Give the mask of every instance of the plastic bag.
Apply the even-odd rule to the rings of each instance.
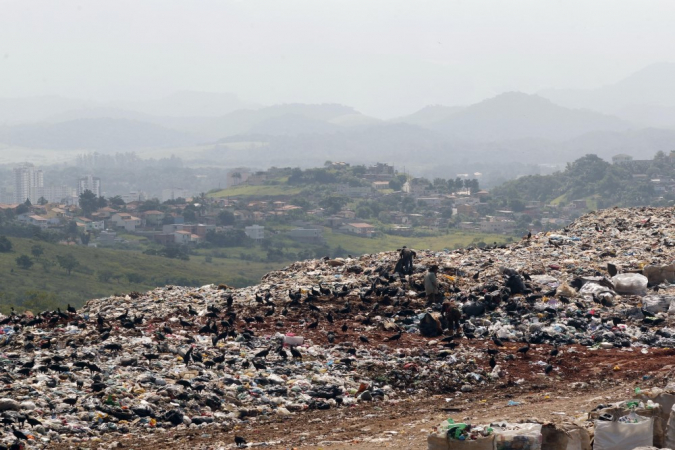
[[[652,446],[653,442],[653,423],[652,419],[636,415],[637,423],[626,423],[603,421],[595,421],[595,431],[594,450],[631,450],[637,447],[644,446]]]
[[[614,276],[611,280],[614,285],[616,292],[622,295],[638,295],[643,296],[647,294],[648,279],[644,275],[633,273],[622,273]]]
[[[647,311],[653,313],[657,313],[666,312],[669,310],[671,303],[675,298],[675,297],[671,296],[654,295],[645,296],[642,300],[643,308]]]
[[[524,423],[522,424],[507,424],[503,427],[494,427],[495,439],[495,450],[541,450],[542,438],[542,424]]]

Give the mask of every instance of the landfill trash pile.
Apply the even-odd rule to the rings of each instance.
[[[299,262],[264,276],[259,285],[240,289],[215,284],[196,288],[169,286],[142,293],[91,300],[82,308],[4,316],[0,338],[3,386],[0,410],[7,431],[2,438],[6,444],[19,441],[31,446],[64,440],[97,440],[107,433],[159,433],[175,427],[218,427],[229,430],[242,420],[376,401],[396,402],[413,395],[443,392],[467,392],[505,377],[505,366],[515,360],[527,360],[546,344],[546,359],[531,364],[540,376],[553,376],[570,343],[597,348],[675,346],[675,329],[668,328],[674,295],[669,283],[675,280],[673,218],[670,208],[611,209],[586,215],[559,232],[537,234],[510,245],[437,252],[417,251],[412,274],[393,273],[399,253],[389,252],[345,259],[324,259]],[[463,312],[461,334],[450,334],[439,304],[427,304],[422,280],[429,266],[438,265],[444,299],[453,301]]]

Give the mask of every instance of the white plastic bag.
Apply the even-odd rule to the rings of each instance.
[[[647,294],[648,279],[643,275],[635,273],[622,273],[614,276],[611,280],[617,293],[623,295],[638,295],[643,296]]]
[[[520,424],[507,424],[503,427],[494,427],[495,441],[495,450],[511,450],[515,449],[522,450],[541,450],[542,438],[542,425],[533,423],[524,423]]]
[[[595,422],[595,433],[594,450],[632,450],[637,447],[646,446],[652,446],[653,442],[653,423],[652,419],[641,416],[635,416],[639,419],[637,423],[627,423],[604,421],[599,420]]]
[[[654,313],[659,313],[668,311],[672,302],[674,298],[673,296],[649,295],[650,296],[645,296],[642,300],[643,309],[649,312]]]

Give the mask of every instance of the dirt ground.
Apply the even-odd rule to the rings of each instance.
[[[450,417],[457,421],[467,421],[477,424],[508,420],[535,419],[545,422],[559,422],[585,418],[588,412],[600,404],[631,399],[636,388],[665,387],[675,367],[675,349],[625,349],[593,350],[579,346],[565,347],[558,357],[550,361],[556,368],[548,377],[543,372],[551,346],[540,345],[533,348],[526,358],[519,357],[512,361],[499,361],[504,368],[504,377],[483,386],[477,384],[472,392],[433,395],[423,392],[414,393],[408,398],[400,397],[387,401],[367,403],[321,411],[308,411],[287,417],[254,417],[232,429],[203,428],[197,429],[173,429],[148,435],[106,436],[102,442],[65,443],[54,448],[128,448],[161,450],[234,448],[234,435],[243,436],[252,446],[276,450],[299,448],[346,450],[364,450],[384,448],[409,449],[426,449],[426,435],[440,422]],[[468,344],[480,349],[488,345],[483,341],[474,341]],[[476,363],[487,365],[487,356]],[[509,406],[509,401],[519,403]]]

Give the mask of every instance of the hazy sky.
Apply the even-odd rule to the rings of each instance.
[[[651,63],[675,60],[675,0],[623,0],[497,0],[493,1],[413,0],[208,0],[188,1],[166,0],[0,0],[0,96],[11,97],[51,94],[101,100],[160,97],[177,90],[232,92],[247,100],[265,104],[288,102],[336,102],[352,105],[364,113],[382,117],[402,116],[428,104],[464,105],[509,90],[532,92],[548,87],[595,87],[616,81]]]

